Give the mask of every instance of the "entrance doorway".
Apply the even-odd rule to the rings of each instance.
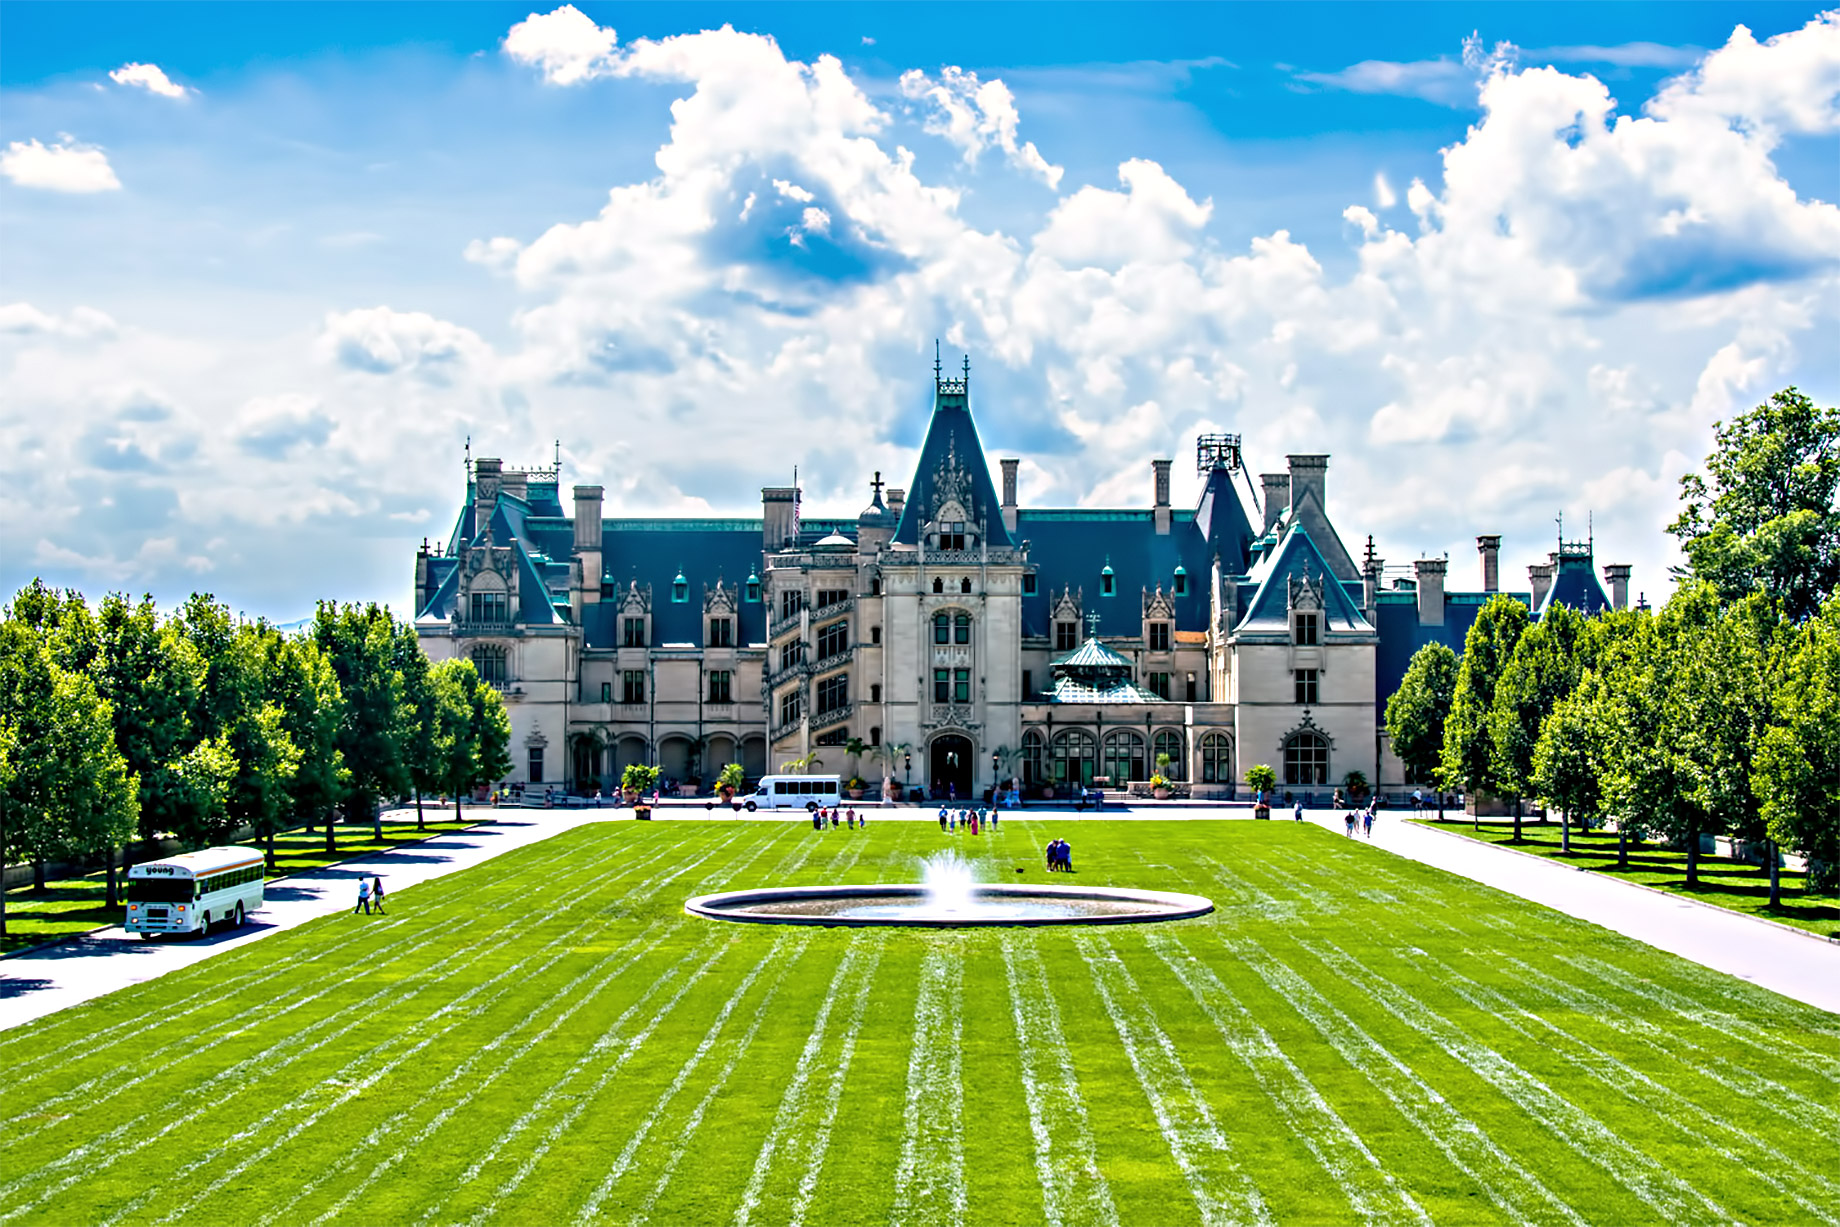
[[[956,735],[943,735],[932,741],[930,749],[930,779],[936,798],[944,798],[951,794],[962,800],[972,797],[973,761],[973,745],[967,738]]]

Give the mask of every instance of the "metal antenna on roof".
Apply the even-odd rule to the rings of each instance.
[[[559,438],[555,440],[555,448],[554,452],[555,460],[555,465],[558,471],[558,479],[560,468],[560,443]]]
[[[935,344],[935,373],[936,383],[941,379],[942,373],[942,369],[939,340],[936,337]]]
[[[970,367],[968,353],[964,355],[962,368],[965,382],[968,388],[969,374]]]

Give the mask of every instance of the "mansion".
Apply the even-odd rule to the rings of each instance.
[[[559,467],[516,469],[486,457],[469,463],[467,498],[445,545],[423,545],[416,558],[415,627],[430,658],[468,657],[504,695],[512,726],[513,782],[611,790],[629,763],[659,765],[670,779],[712,781],[725,763],[740,762],[751,779],[803,758],[818,770],[967,798],[1015,776],[1030,794],[1099,781],[1113,789],[1144,782],[1167,756],[1166,777],[1198,796],[1243,794],[1247,769],[1269,763],[1286,789],[1327,791],[1355,772],[1389,790],[1408,783],[1384,733],[1384,706],[1418,647],[1441,640],[1459,651],[1476,611],[1499,591],[1499,536],[1479,536],[1480,588],[1450,592],[1442,557],[1388,569],[1368,545],[1357,560],[1327,515],[1327,455],[1300,454],[1253,486],[1236,435],[1202,435],[1195,450],[1203,491],[1192,510],[1170,505],[1171,459],[1152,460],[1147,508],[1025,508],[1017,502],[1018,459],[1000,459],[994,483],[969,407],[969,380],[935,372],[931,422],[910,483],[886,489],[876,473],[868,506],[854,519],[803,518],[798,487],[763,488],[760,518],[606,518],[600,486],[576,485],[563,505]],[[1605,566],[1606,596],[1587,543],[1560,543],[1517,596],[1537,615],[1554,602],[1588,612],[1627,604],[1629,567]]]

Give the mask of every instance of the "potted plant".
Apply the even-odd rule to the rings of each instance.
[[[1149,781],[1154,799],[1165,800],[1170,796],[1170,783],[1167,777],[1167,771],[1172,759],[1168,753],[1158,753],[1156,757],[1156,770]]]
[[[1345,775],[1344,782],[1351,803],[1358,806],[1365,798],[1369,791],[1368,781],[1364,773],[1358,770],[1351,770]]]
[[[718,793],[725,804],[731,804],[738,791],[745,786],[745,773],[741,764],[732,762],[724,766],[718,777],[716,787]]]
[[[1255,819],[1270,819],[1270,808],[1267,798],[1276,785],[1276,773],[1268,764],[1256,764],[1247,771],[1247,785],[1255,791]]]
[[[853,776],[845,784],[844,788],[847,795],[851,800],[859,801],[863,798],[867,785],[860,777]]]
[[[622,776],[622,791],[627,803],[636,802],[642,794],[652,791],[656,786],[661,773],[660,768],[631,763],[624,770]]]

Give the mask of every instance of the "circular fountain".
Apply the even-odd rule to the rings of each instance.
[[[760,888],[705,895],[690,899],[684,906],[689,913],[711,919],[757,923],[838,926],[880,926],[951,927],[1137,923],[1195,917],[1213,911],[1211,900],[1191,894],[1132,889],[1052,884],[1030,885],[979,885],[970,864],[948,853],[927,860],[922,885],[885,885]]]

